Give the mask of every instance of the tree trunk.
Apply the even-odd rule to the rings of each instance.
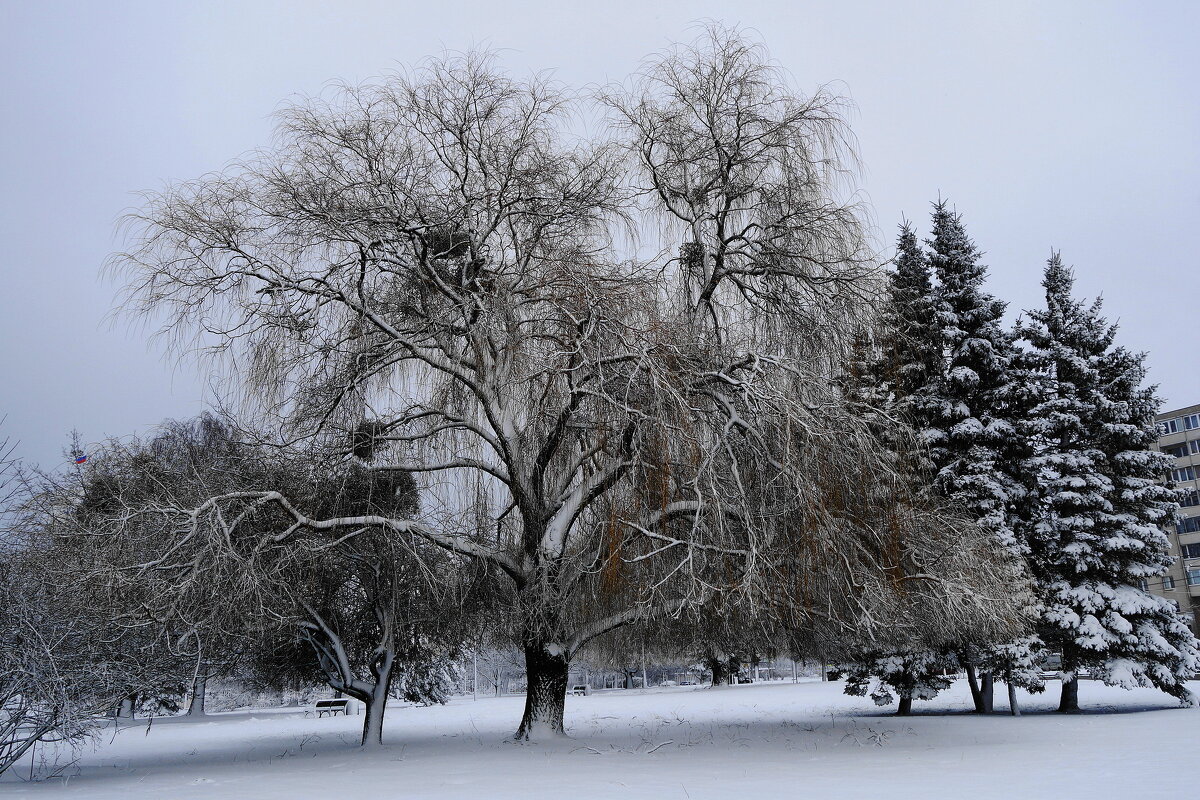
[[[564,723],[565,698],[567,689],[569,660],[566,656],[549,654],[541,643],[533,643],[524,648],[527,678],[526,700],[522,719],[515,738],[519,740],[539,739],[548,736],[565,736]]]
[[[979,676],[980,682],[980,695],[979,702],[975,708],[976,713],[989,714],[993,712],[994,702],[994,676],[990,673],[983,673]]]
[[[977,713],[982,706],[982,696],[976,672],[973,665],[968,664],[965,668],[974,707]]]
[[[387,691],[380,692],[380,687],[376,686],[364,701],[365,714],[362,737],[360,744],[364,747],[376,747],[382,745],[382,737],[383,723],[388,697]]]
[[[366,747],[382,746],[382,734],[384,718],[389,695],[394,657],[390,651],[382,655],[377,656],[371,667],[375,683],[370,692],[361,698],[365,706],[365,716],[361,746]]]
[[[1016,694],[1016,687],[1010,679],[1007,683],[1008,701],[1011,716],[1021,716]]]
[[[975,666],[969,664],[965,667],[974,706],[974,713],[991,713],[993,709],[994,676],[989,673],[977,674]]]
[[[899,704],[897,712],[897,716],[907,716],[911,714],[912,702],[912,696],[901,696],[899,699]]]
[[[187,716],[204,716],[206,713],[206,690],[208,675],[203,672],[198,672],[193,681]]]
[[[1069,680],[1063,679],[1059,706],[1057,712],[1072,713],[1079,711],[1078,690],[1078,677],[1072,672],[1072,678]]]

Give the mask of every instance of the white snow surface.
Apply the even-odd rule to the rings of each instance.
[[[933,701],[916,703],[913,717],[899,718],[867,699],[843,696],[841,682],[773,683],[714,688],[684,687],[606,692],[567,699],[568,739],[528,744],[511,742],[524,698],[455,698],[447,707],[396,707],[388,712],[384,748],[363,753],[355,744],[363,717],[312,718],[295,709],[221,714],[194,721],[181,718],[126,724],[115,736],[111,730],[58,777],[30,784],[11,774],[0,780],[0,798],[209,798],[216,800],[264,798],[469,798],[473,800],[621,798],[653,800],[752,797],[901,798],[1127,798],[1145,795],[1192,760],[1200,732],[1200,712],[1151,689],[1122,690],[1083,680],[1080,689],[1082,715],[1052,714],[1059,684],[1049,681],[1047,694],[1032,697],[1020,691],[1026,716],[1007,717],[1003,686],[997,686],[995,715],[967,714],[968,690],[961,680]]]

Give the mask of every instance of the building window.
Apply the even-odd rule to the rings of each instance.
[[[1179,432],[1180,428],[1180,422],[1179,418],[1173,418],[1175,419],[1165,420],[1158,423],[1160,435],[1166,435]]]
[[[1200,454],[1200,439],[1194,439],[1187,442],[1188,448],[1188,453],[1193,454]]]
[[[1188,448],[1185,443],[1161,448],[1163,452],[1173,457],[1177,458],[1185,456],[1188,454]],[[1196,443],[1200,443],[1200,440],[1194,440]]]
[[[1200,569],[1189,569],[1187,573],[1188,586],[1200,586]]]
[[[1186,507],[1200,505],[1200,495],[1195,488],[1181,493],[1180,505]]]
[[[1138,588],[1143,592],[1148,590],[1148,584],[1147,580],[1143,579],[1138,579]]]
[[[1200,517],[1187,517],[1179,520],[1176,524],[1177,533],[1181,535],[1188,533],[1200,532]]]
[[[1191,544],[1186,544],[1181,546],[1182,554],[1185,559],[1200,559],[1200,543],[1193,543]]]
[[[1194,414],[1183,417],[1184,426],[1185,430],[1194,430],[1200,427],[1200,414]]]
[[[1196,479],[1196,474],[1194,465],[1185,467],[1173,469],[1171,472],[1172,479],[1176,481],[1191,481]]]
[[[1175,582],[1173,576],[1163,576],[1163,589],[1166,591],[1172,591],[1175,587]]]

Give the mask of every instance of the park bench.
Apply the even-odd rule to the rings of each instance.
[[[328,699],[316,701],[315,708],[318,718],[328,714],[332,716],[336,715],[339,711],[344,715],[348,715],[348,699],[344,698]]]
[[[586,695],[588,692],[588,687],[585,685],[577,685],[572,687],[570,693],[573,695]]]

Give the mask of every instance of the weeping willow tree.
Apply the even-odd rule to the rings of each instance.
[[[629,83],[591,95],[574,94],[541,76],[511,78],[485,52],[441,58],[401,74],[283,110],[274,146],[221,172],[154,194],[131,220],[131,247],[113,263],[128,285],[125,310],[156,320],[179,352],[207,352],[259,425],[275,425],[283,440],[316,442],[377,470],[410,472],[423,487],[422,513],[413,520],[375,516],[324,517],[273,491],[231,493],[179,512],[181,532],[228,524],[251,507],[277,506],[289,520],[272,538],[320,528],[348,538],[365,529],[430,543],[505,575],[496,593],[497,617],[525,655],[529,691],[517,737],[562,732],[568,662],[585,643],[621,626],[719,608],[761,608],[798,636],[829,641],[894,633],[914,608],[947,626],[996,618],[1006,590],[967,527],[907,486],[878,449],[875,435],[850,410],[835,379],[872,312],[880,286],[861,211],[852,200],[853,152],[842,100],[823,92],[804,97],[790,87],[762,50],[736,32],[711,28],[696,41],[655,55]],[[604,118],[596,133],[579,134],[579,118]]]

